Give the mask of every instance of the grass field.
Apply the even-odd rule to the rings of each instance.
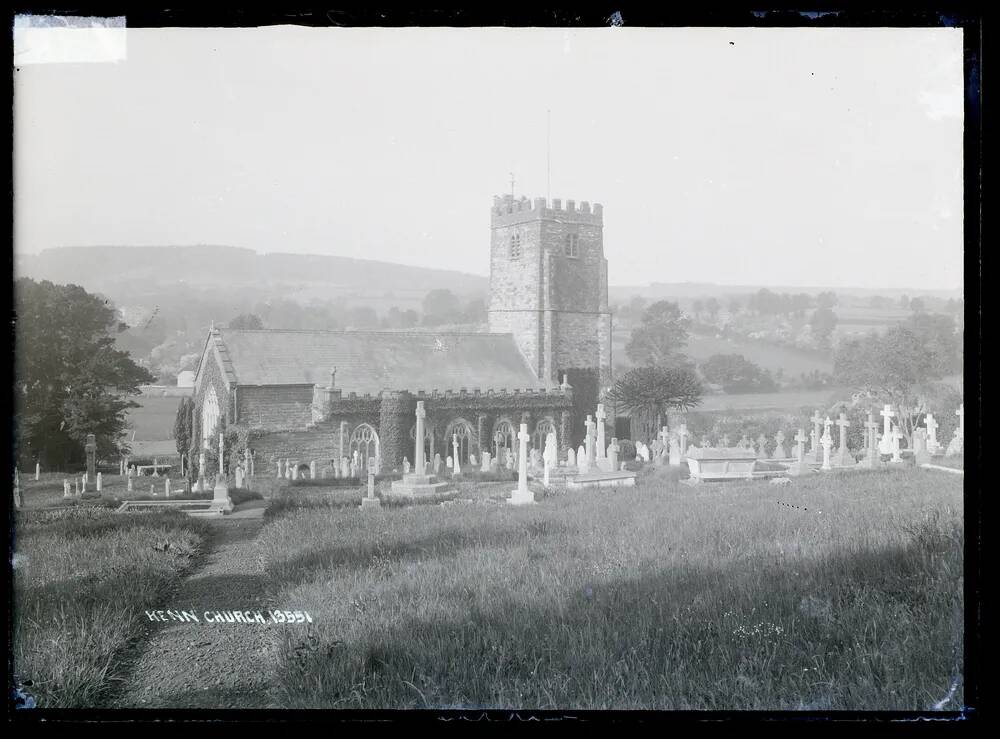
[[[28,690],[43,708],[96,706],[121,678],[121,655],[146,620],[143,609],[152,607],[177,583],[206,543],[207,524],[178,512],[147,512],[121,516],[100,507],[24,511],[17,514],[14,545],[13,670],[18,682],[31,681]]]
[[[802,478],[786,489],[755,483],[689,489],[670,476],[644,476],[638,489],[553,495],[528,508],[465,503],[363,513],[355,508],[284,510],[266,526],[259,540],[273,597],[286,608],[308,610],[315,623],[284,632],[275,699],[286,707],[399,708],[413,707],[746,709],[956,709],[962,703],[962,480],[948,474],[909,469]]]

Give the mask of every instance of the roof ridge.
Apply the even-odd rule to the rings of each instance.
[[[291,333],[314,334],[370,334],[400,336],[404,335],[413,336],[438,336],[442,335],[457,336],[486,336],[495,337],[506,336],[513,337],[513,332],[431,331],[423,331],[384,329],[293,329],[273,328],[251,329],[232,328],[216,326],[214,330],[219,331],[247,333]]]

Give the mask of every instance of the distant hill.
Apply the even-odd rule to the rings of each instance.
[[[870,288],[848,287],[792,286],[728,285],[709,283],[659,283],[655,282],[644,286],[609,286],[609,298],[613,301],[626,300],[634,296],[641,296],[650,299],[691,299],[712,296],[744,295],[757,292],[763,287],[775,293],[805,293],[813,295],[828,291],[847,296],[864,297],[879,295],[890,298],[898,298],[904,295],[914,296],[930,296],[946,299],[963,297],[963,290],[945,290],[914,288]]]
[[[331,298],[341,295],[390,292],[423,296],[431,289],[448,288],[460,295],[485,294],[488,289],[488,278],[466,273],[344,257],[279,253],[261,254],[246,248],[212,245],[191,246],[83,246],[46,249],[36,255],[17,255],[15,267],[16,275],[62,283],[76,283],[88,290],[118,295],[131,293],[127,286],[136,286],[135,292],[148,295],[161,286],[169,289],[179,286],[196,289],[254,288],[261,293],[282,292],[294,297],[297,292],[309,293],[316,292]]]

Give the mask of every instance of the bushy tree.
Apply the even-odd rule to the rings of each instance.
[[[722,385],[726,393],[755,392],[770,392],[777,389],[777,385],[769,373],[758,365],[739,354],[715,354],[708,358],[700,367],[702,374],[709,383]]]
[[[831,344],[832,335],[837,323],[837,315],[828,307],[821,307],[816,309],[810,319],[810,328],[818,346],[823,349],[829,349]]]
[[[127,353],[115,348],[115,334],[127,328],[107,301],[74,285],[59,285],[22,278],[15,282],[15,405],[16,449],[18,458],[36,458],[46,467],[65,468],[85,461],[84,444],[89,433],[95,434],[99,457],[107,458],[127,453],[126,428],[127,411],[139,405],[128,398],[140,393],[140,385],[153,382],[155,378],[148,370],[136,364]]]
[[[876,404],[890,403],[898,413],[896,419],[909,444],[915,427],[924,413],[935,409],[932,404],[934,398],[947,393],[937,381],[945,375],[945,366],[919,335],[902,325],[896,325],[880,335],[874,333],[862,338],[846,340],[840,343],[834,357],[834,371],[837,381],[862,393]],[[948,409],[937,408],[938,413]]]
[[[700,404],[703,388],[695,372],[690,367],[658,367],[651,366],[634,368],[618,378],[607,393],[607,399],[615,403],[630,414],[646,414],[657,419],[657,428],[662,424],[662,417],[669,409],[687,410]]]
[[[462,312],[461,304],[459,299],[450,289],[434,289],[427,293],[422,303],[423,314],[423,324],[428,325],[437,325],[457,322]]]
[[[831,309],[837,305],[838,299],[835,293],[831,291],[825,291],[827,292],[822,292],[817,295],[816,302],[817,309]]]
[[[712,320],[716,319],[720,310],[720,303],[718,299],[714,297],[709,297],[704,304],[705,308]]]
[[[229,322],[228,327],[232,329],[257,330],[264,328],[264,324],[261,318],[257,314],[242,314],[236,317]]]
[[[677,303],[665,301],[659,301],[649,306],[644,312],[640,324],[633,329],[625,348],[626,355],[636,364],[649,367],[654,366],[676,366],[684,362],[686,358],[680,350],[687,344],[690,320],[684,317]]]
[[[177,451],[180,456],[186,458],[187,462],[186,467],[190,468],[190,451],[192,440],[192,420],[195,407],[193,399],[186,395],[180,401],[175,418],[173,434]]]

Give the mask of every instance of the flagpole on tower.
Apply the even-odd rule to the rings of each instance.
[[[547,177],[546,201],[550,200],[550,158],[551,160],[550,151],[551,153],[550,144],[551,116],[551,110],[547,108],[547,128],[546,149],[547,163],[546,165],[547,171],[546,173]]]

